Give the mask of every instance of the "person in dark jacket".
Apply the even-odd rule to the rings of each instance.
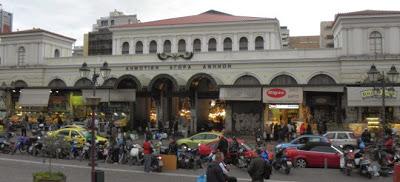
[[[223,160],[223,155],[221,152],[217,152],[215,155],[215,160],[208,165],[207,172],[206,171],[207,180],[205,181],[210,182],[225,182],[225,177],[221,167],[219,165]]]
[[[264,180],[264,178],[269,179],[270,171],[267,171],[268,166],[267,165],[266,161],[265,161],[260,157],[262,151],[259,149],[257,149],[258,157],[254,158],[250,163],[248,168],[248,172],[252,180],[252,182],[263,182]]]
[[[225,138],[224,136],[220,136],[220,141],[219,139],[218,147],[217,149],[225,155],[223,156],[226,156],[228,151],[228,142]]]

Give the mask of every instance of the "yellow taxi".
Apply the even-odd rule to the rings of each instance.
[[[91,136],[90,133],[90,132],[83,128],[78,127],[76,128],[64,128],[54,131],[48,132],[48,136],[53,136],[62,137],[68,142],[75,141],[79,144],[83,145],[89,138]],[[96,142],[103,145],[104,144],[108,143],[108,142],[107,138],[102,137],[98,135],[96,135]]]

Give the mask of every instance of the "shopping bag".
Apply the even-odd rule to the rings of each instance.
[[[197,181],[195,182],[206,182],[206,178],[207,180],[206,175],[201,175],[197,177]]]

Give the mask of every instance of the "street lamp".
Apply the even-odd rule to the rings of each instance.
[[[96,147],[95,138],[95,109],[98,104],[99,104],[100,100],[101,99],[96,97],[96,88],[97,78],[101,75],[104,80],[109,77],[111,70],[108,66],[108,62],[104,62],[102,67],[100,69],[100,75],[96,73],[96,67],[93,68],[93,73],[91,81],[92,81],[92,85],[93,93],[92,97],[87,98],[86,103],[92,107],[92,112],[91,133],[91,180],[92,182],[96,182],[95,177],[95,145]],[[90,69],[87,64],[88,63],[83,63],[81,67],[79,69],[80,74],[82,78],[86,78],[88,77],[90,73]]]
[[[370,69],[367,73],[369,82],[373,84],[374,86],[374,90],[376,95],[381,95],[382,101],[382,120],[385,125],[386,123],[385,100],[386,94],[386,84],[390,84],[391,85],[391,89],[389,90],[394,90],[393,85],[393,84],[397,83],[397,81],[399,76],[399,72],[397,72],[396,67],[392,65],[389,72],[388,71],[385,79],[385,75],[384,70],[382,73],[378,71],[375,65],[373,65],[375,64],[371,65]]]

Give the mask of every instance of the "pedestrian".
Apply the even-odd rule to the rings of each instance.
[[[217,149],[225,155],[223,156],[226,156],[228,151],[228,142],[222,134],[220,137],[219,135],[219,141]]]
[[[267,142],[271,141],[270,140],[271,132],[272,134],[271,126],[270,125],[272,124],[267,124],[265,128],[265,135],[266,133],[265,140]]]
[[[62,127],[63,123],[62,118],[61,119],[60,115],[57,114],[56,118],[57,122],[57,127],[60,129]]]
[[[149,140],[146,138],[143,144],[144,163],[144,171],[146,172],[150,172],[151,170],[152,151],[152,146]]]
[[[275,140],[279,140],[279,136],[280,126],[277,122],[274,126],[274,138]]]
[[[312,130],[312,126],[308,123],[307,125],[306,134],[312,135],[313,134]]]
[[[219,166],[220,162],[224,160],[223,155],[221,152],[217,152],[215,155],[215,159],[208,165],[206,173],[207,179],[206,181],[209,182],[226,182],[226,181],[222,168]]]
[[[256,158],[253,158],[249,165],[248,170],[248,174],[250,175],[252,182],[263,182],[265,178],[266,179],[269,179],[271,172],[271,166],[265,161],[260,157],[262,155],[262,151],[259,149],[257,149],[257,154],[258,154]]]
[[[300,135],[304,135],[306,131],[306,127],[304,121],[300,126]]]
[[[27,115],[24,115],[24,116],[21,123],[21,136],[26,136],[26,132],[28,127],[28,119],[29,119]]]

